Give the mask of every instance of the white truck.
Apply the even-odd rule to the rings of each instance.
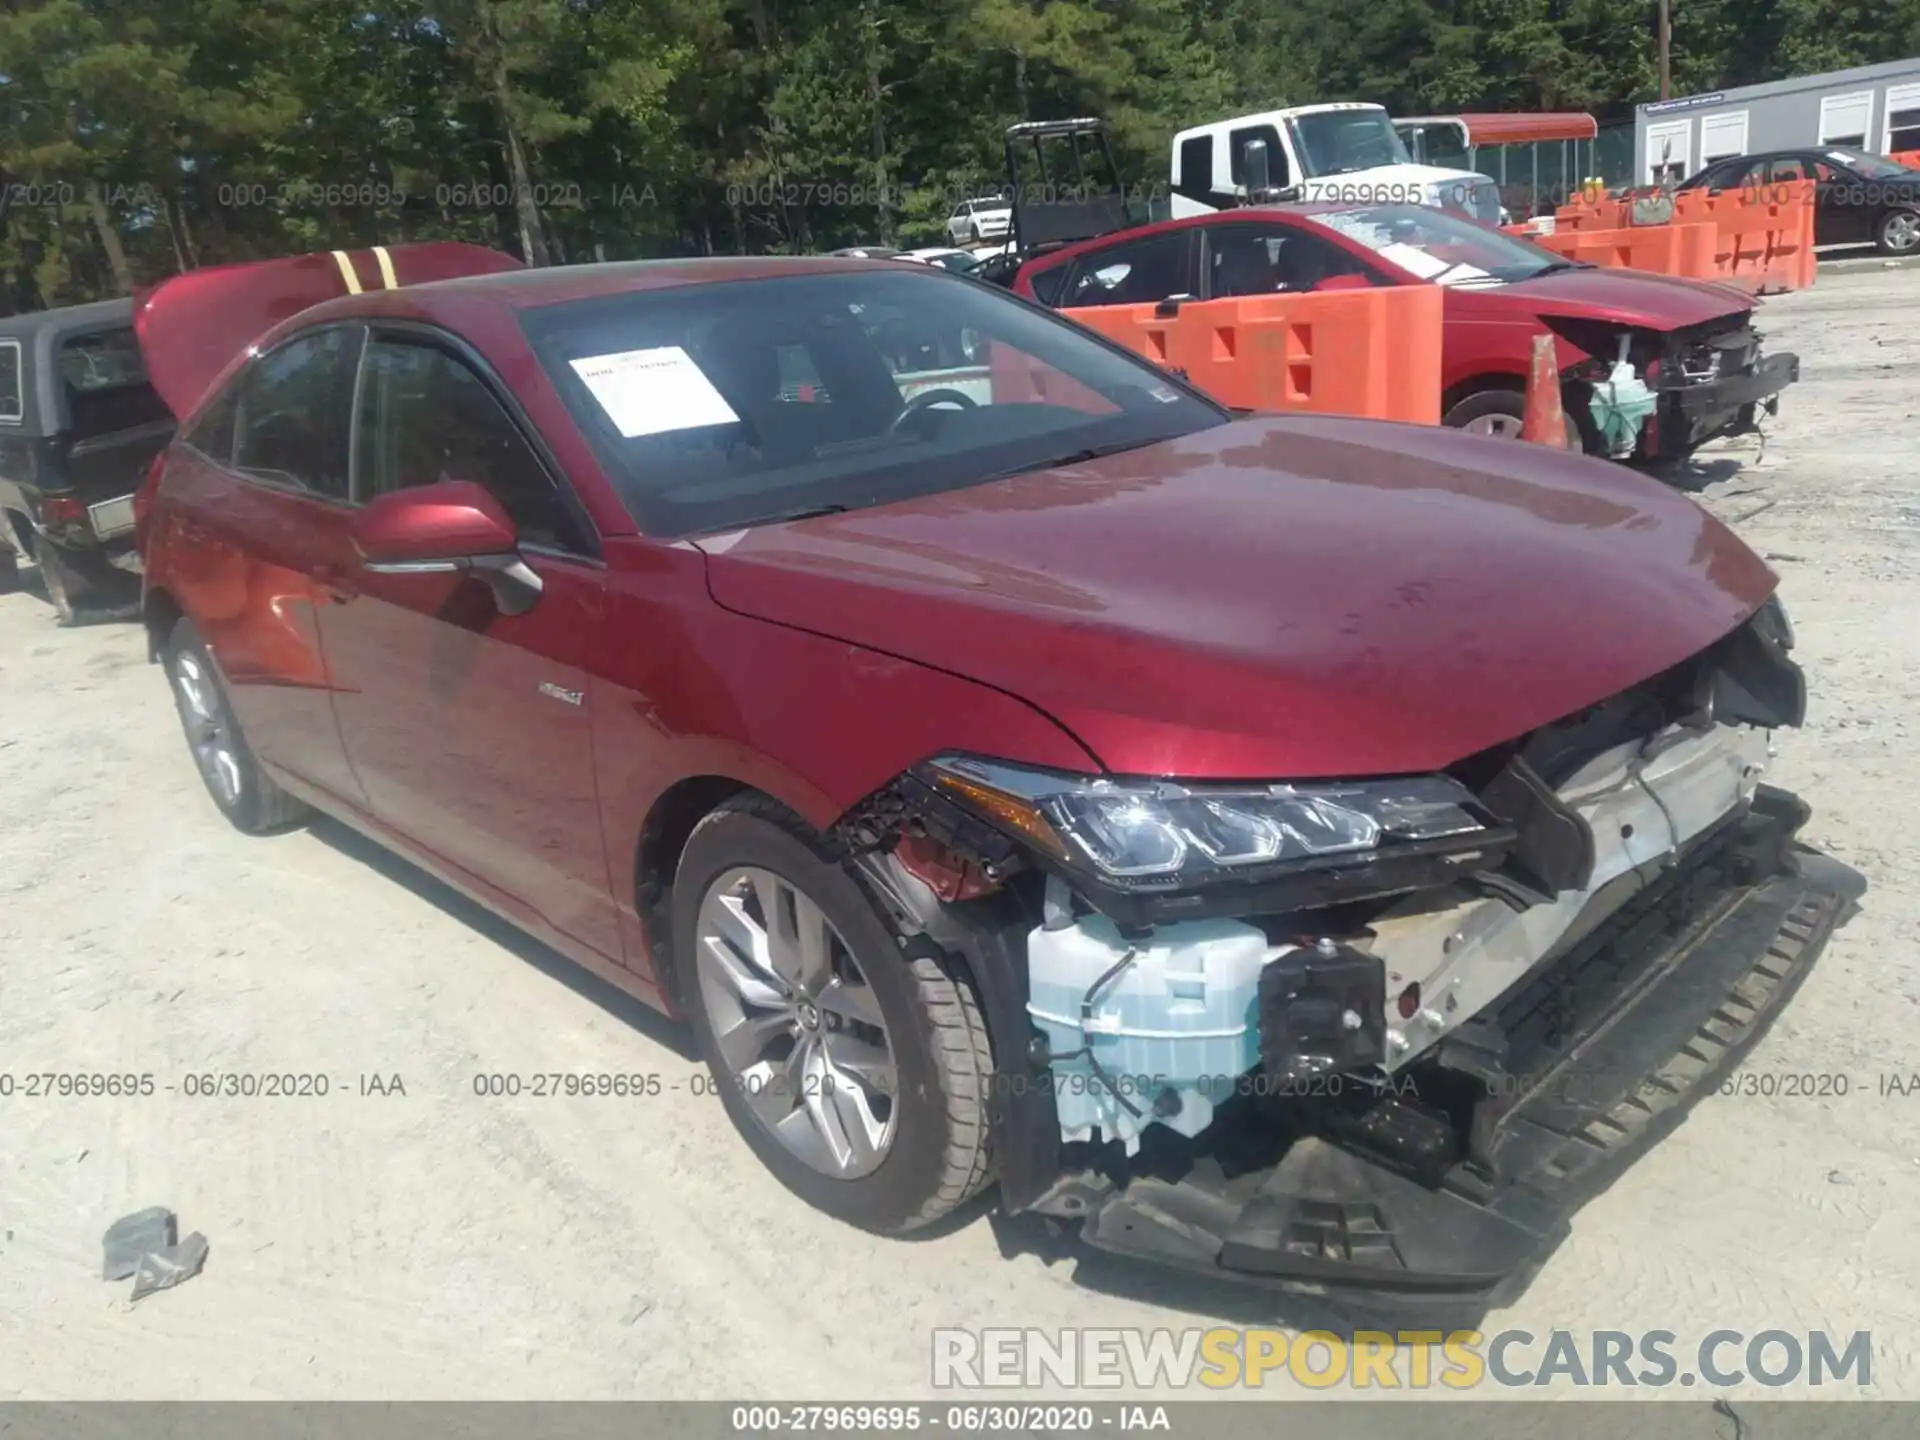
[[[1501,213],[1497,183],[1487,175],[1415,163],[1384,107],[1367,103],[1327,103],[1246,115],[1182,130],[1173,137],[1171,161],[1171,213],[1176,219],[1271,200],[1344,203],[1418,203],[1451,210],[1486,224],[1499,224]]]

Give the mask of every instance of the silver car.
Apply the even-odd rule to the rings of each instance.
[[[982,197],[963,201],[957,206],[947,221],[948,238],[956,247],[1006,239],[1011,229],[1012,213],[1010,202],[1000,197]]]

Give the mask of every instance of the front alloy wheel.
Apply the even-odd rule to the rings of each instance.
[[[790,882],[766,869],[743,867],[726,872],[710,886],[700,912],[697,963],[703,1001],[722,1063],[745,1096],[754,1118],[795,1157],[822,1174],[849,1180],[871,1174],[881,1164],[893,1139],[898,1072],[884,1015],[851,950],[819,905]]]
[[[965,972],[931,945],[905,945],[851,872],[828,851],[805,822],[765,796],[745,795],[725,803],[698,823],[683,849],[673,883],[671,931],[679,993],[730,1119],[750,1148],[788,1189],[829,1214],[872,1231],[897,1234],[938,1219],[979,1191],[992,1178],[986,1102],[994,1068],[986,1030]]]

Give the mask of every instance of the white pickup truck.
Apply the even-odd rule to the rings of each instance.
[[[1417,203],[1451,210],[1490,225],[1501,219],[1499,191],[1494,179],[1481,174],[1415,163],[1383,106],[1365,103],[1328,103],[1241,116],[1183,130],[1173,137],[1171,161],[1171,215],[1181,217],[1234,208],[1266,198],[1354,204]],[[1248,174],[1249,147],[1264,147],[1266,197],[1254,193],[1263,177]]]

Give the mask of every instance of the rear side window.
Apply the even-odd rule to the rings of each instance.
[[[24,419],[24,401],[20,343],[16,340],[0,340],[0,423],[18,424]]]
[[[1064,282],[1073,267],[1069,265],[1058,265],[1034,275],[1030,285],[1038,302],[1051,308],[1058,308]]]
[[[236,383],[228,386],[216,399],[199,410],[181,434],[182,442],[222,466],[230,466],[233,458],[235,424],[240,386]]]
[[[464,362],[435,345],[377,338],[368,347],[361,389],[358,428],[358,498],[363,501],[384,493],[451,480],[466,480],[486,488],[513,520],[521,539],[529,545],[578,553],[585,551],[581,532],[560,491],[512,419],[481,378]]]
[[[326,498],[344,500],[348,497],[348,419],[355,369],[364,332],[357,327],[339,327],[299,336],[258,360],[239,382],[232,467],[243,475],[276,486],[306,491]]]

